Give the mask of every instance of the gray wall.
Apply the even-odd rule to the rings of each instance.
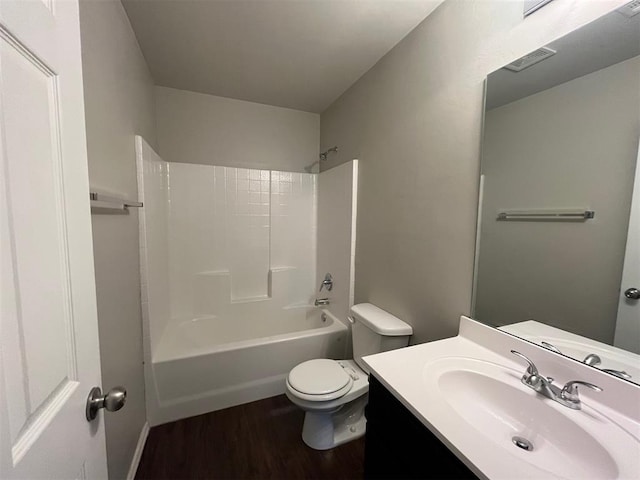
[[[90,185],[122,194],[131,199],[137,199],[134,134],[141,134],[154,146],[156,142],[153,89],[152,81],[122,5],[118,0],[104,0],[96,2],[80,2],[80,14]],[[130,215],[92,215],[103,389],[108,389],[116,385],[125,385],[128,391],[127,405],[118,413],[105,415],[109,478],[125,478],[142,428],[146,420],[144,392],[137,211],[132,209]]]
[[[637,151],[638,133],[640,129],[640,57],[636,57],[493,110],[486,112],[482,170],[485,176],[476,311],[477,318],[501,326],[531,318],[609,344],[613,342]],[[595,219],[584,222],[511,222],[495,221],[498,209],[549,209],[587,206],[596,212]]]
[[[320,127],[320,118],[318,114],[164,87],[156,87],[157,124],[160,156],[166,161],[302,172],[306,166],[318,159]]]
[[[340,150],[323,165],[323,170],[357,157],[360,161],[358,226],[356,252],[356,302],[371,301],[403,319],[414,326],[413,344],[456,334],[460,314],[469,314],[471,295],[481,133],[483,81],[488,73],[624,3],[620,1],[585,2],[578,0],[556,0],[523,22],[521,2],[479,1],[458,0],[445,2],[321,115],[321,150],[337,144]]]

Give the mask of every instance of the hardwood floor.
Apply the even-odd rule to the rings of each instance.
[[[304,413],[283,395],[151,428],[136,476],[137,479],[330,479],[362,479],[364,470],[364,437],[328,451],[316,451],[306,446],[301,439],[301,435]]]

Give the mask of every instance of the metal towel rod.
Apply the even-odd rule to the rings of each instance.
[[[498,213],[497,220],[508,220],[512,219],[517,220],[584,220],[593,219],[595,216],[595,211],[591,210],[542,210],[536,211],[533,210],[529,211],[502,211]]]
[[[90,202],[92,210],[98,212],[105,211],[115,211],[126,212],[127,209],[132,207],[137,208],[142,207],[144,203],[126,200],[122,198],[108,194],[92,191],[89,194]]]

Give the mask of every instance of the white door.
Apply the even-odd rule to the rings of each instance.
[[[620,293],[619,305],[614,342],[614,346],[640,354],[640,298],[630,298],[626,296],[635,297],[633,289],[640,291],[640,146],[639,144],[634,189],[628,231],[628,235]]]
[[[100,372],[97,321],[89,204],[78,8],[77,0],[0,0],[0,403],[0,478],[103,478],[107,476],[103,416],[90,423],[85,419],[85,402],[91,387],[99,385]]]

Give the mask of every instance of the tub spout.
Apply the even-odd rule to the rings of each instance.
[[[314,305],[317,306],[325,306],[330,304],[330,300],[327,298],[323,298],[319,299],[315,299]]]

